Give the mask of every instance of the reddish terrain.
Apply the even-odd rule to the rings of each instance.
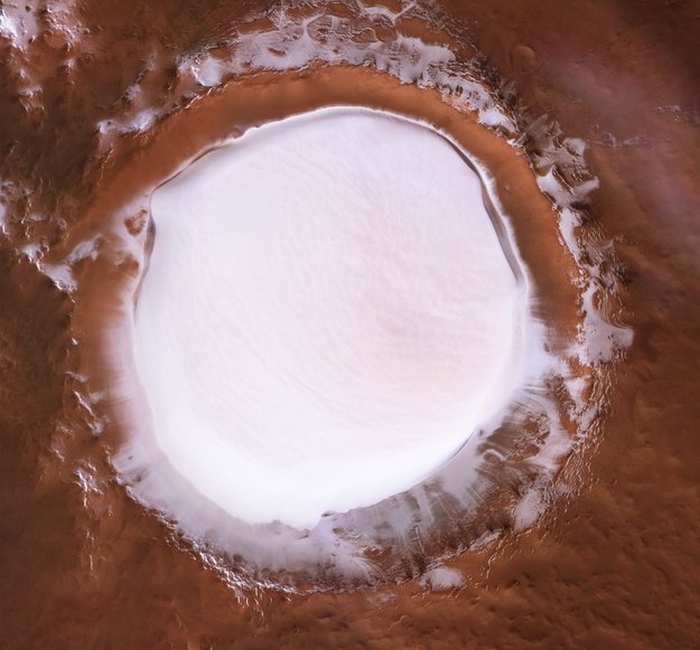
[[[160,181],[210,142],[247,123],[329,103],[355,103],[420,114],[465,140],[509,181],[508,211],[521,214],[518,245],[541,253],[539,277],[544,313],[564,331],[573,328],[574,296],[550,271],[568,261],[552,253],[558,246],[555,229],[523,204],[551,214],[522,156],[467,117],[460,122],[436,94],[369,70],[316,67],[289,78],[263,72],[244,82],[230,80],[223,89],[200,90],[149,131],[120,136],[102,148],[95,124],[133,106],[127,92],[152,57],[146,84],[152,93],[171,93],[180,81],[172,63],[180,52],[217,48],[243,17],[265,2],[86,2],[67,8],[26,5],[44,30],[20,52],[1,31],[0,176],[9,224],[0,242],[0,646],[12,649],[115,649],[422,648],[681,649],[700,645],[700,299],[700,195],[697,190],[700,146],[700,3],[691,1],[471,2],[438,2],[435,6],[449,16],[451,39],[482,55],[492,71],[509,82],[531,116],[556,120],[565,135],[587,141],[586,163],[601,182],[587,213],[614,242],[625,299],[614,318],[634,330],[634,342],[616,371],[604,427],[584,452],[572,456],[561,473],[579,488],[556,499],[532,529],[507,533],[497,544],[464,553],[447,563],[465,576],[463,587],[437,590],[419,579],[357,591],[304,595],[233,589],[174,541],[165,526],[127,497],[106,461],[110,422],[103,440],[92,435],[84,382],[74,370],[90,367],[89,392],[104,389],[90,337],[115,313],[114,290],[136,272],[134,260],[83,260],[74,267],[76,280],[92,287],[77,297],[57,288],[22,251],[30,243],[42,242],[49,262],[84,233],[92,233],[121,202]],[[52,26],[52,14],[80,26],[81,38],[73,41]],[[97,471],[82,486],[75,468],[88,465]],[[136,233],[144,226],[137,218],[130,225]]]

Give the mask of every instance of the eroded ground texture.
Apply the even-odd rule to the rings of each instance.
[[[394,649],[512,648],[679,649],[700,644],[700,460],[700,201],[697,185],[700,163],[700,3],[681,0],[636,2],[619,0],[473,2],[469,0],[374,5],[255,2],[36,1],[1,4],[0,19],[0,647],[14,649]],[[576,289],[560,280],[583,268],[599,287],[591,302],[623,336],[611,359],[598,358],[594,421],[564,426],[577,441],[529,506],[514,510],[504,495],[484,504],[474,528],[452,526],[449,538],[430,538],[422,556],[418,539],[402,573],[392,564],[389,578],[366,588],[301,585],[284,590],[242,580],[194,552],[190,543],[130,497],[108,460],[129,423],[119,422],[117,405],[106,400],[114,368],[101,355],[102,333],[120,320],[122,291],[138,275],[146,230],[142,197],[211,143],[271,118],[336,102],[384,108],[432,121],[479,155],[500,178],[502,207],[513,216],[516,239],[537,278],[541,319],[553,323],[560,341],[573,340],[585,315]],[[596,246],[563,255],[556,210],[568,207]],[[476,92],[460,110],[455,82],[470,75],[491,91],[500,113]],[[495,463],[492,479],[522,498],[528,485],[521,466],[504,477]],[[549,162],[553,141],[569,141],[569,154],[586,165]],[[558,197],[561,187],[587,190],[564,206]],[[135,243],[131,254],[117,240],[116,222]],[[565,404],[564,388],[548,387]]]

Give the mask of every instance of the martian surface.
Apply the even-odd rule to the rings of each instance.
[[[589,0],[573,3],[372,0],[328,2],[56,2],[4,3],[0,11],[0,615],[3,648],[138,648],[198,650],[337,649],[691,649],[700,637],[700,483],[697,470],[700,454],[700,194],[700,3]]]

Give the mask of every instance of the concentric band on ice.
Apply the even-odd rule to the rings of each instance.
[[[484,204],[479,178],[449,141],[424,126],[383,113],[345,108],[319,111],[259,128],[204,156],[154,192],[150,208],[156,231],[153,250],[137,301],[134,329],[136,363],[150,408],[155,439],[173,467],[193,488],[234,516],[252,523],[278,520],[297,527],[312,527],[323,513],[369,505],[408,488],[433,472],[462,445],[474,429],[507,400],[518,375],[522,348],[523,291],[503,251]]]

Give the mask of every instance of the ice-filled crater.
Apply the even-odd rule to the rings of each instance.
[[[302,529],[313,527],[323,514],[367,506],[414,486],[442,466],[483,422],[506,404],[521,371],[526,296],[514,258],[500,238],[484,201],[482,181],[462,153],[443,136],[423,125],[379,111],[335,107],[257,127],[201,157],[152,194],[153,247],[137,298],[134,325],[135,364],[146,395],[155,443],[191,493],[209,500],[231,516],[253,524],[277,521]]]

